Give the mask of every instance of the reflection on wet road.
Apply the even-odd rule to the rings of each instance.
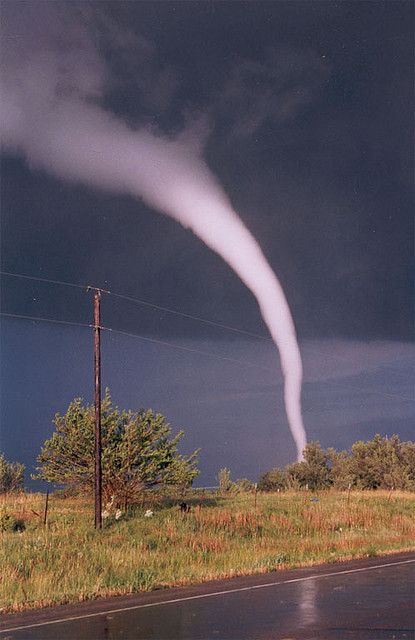
[[[318,587],[316,579],[305,581],[298,583],[300,589],[299,598],[299,604],[298,619],[301,619],[301,622],[304,627],[311,627],[317,623],[318,619],[318,611],[316,605],[316,596]]]
[[[241,588],[238,581],[220,583],[221,594],[211,588],[207,593],[185,590],[170,590],[158,595],[158,600],[151,601],[151,597],[124,610],[116,612],[117,600],[112,600],[112,611],[92,613],[75,608],[72,617],[83,616],[71,621],[61,621],[9,631],[0,636],[15,639],[110,640],[132,639],[137,640],[275,640],[279,639],[360,640],[411,640],[415,639],[414,590],[415,557],[404,562],[385,558],[362,568],[348,570],[349,565],[345,565],[272,574],[258,578],[246,578]],[[223,592],[225,584],[231,585],[228,592]],[[360,567],[355,561],[352,567]]]

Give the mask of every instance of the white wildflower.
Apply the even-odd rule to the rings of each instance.
[[[109,513],[107,510],[103,510],[105,511],[102,511],[102,518],[104,518],[104,519],[109,517],[110,514]]]
[[[114,503],[115,497],[116,496],[112,495],[110,500],[106,503],[106,509],[107,511],[111,511],[112,508]]]
[[[148,509],[143,516],[148,518],[153,516],[154,515],[152,510]]]
[[[115,513],[115,519],[118,520],[120,519],[122,515],[122,511],[119,509],[117,509]]]

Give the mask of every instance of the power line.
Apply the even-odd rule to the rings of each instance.
[[[195,349],[181,345],[177,345],[170,342],[164,341],[134,333],[102,326],[102,330],[119,334],[139,339],[148,342],[163,345],[161,346],[166,346],[180,350],[197,354],[209,357],[213,357],[222,360],[245,366],[248,366],[274,373],[273,369],[252,363],[248,361],[243,361],[225,356],[221,356],[207,351]]]
[[[131,337],[147,342],[157,344],[179,350],[189,352],[230,362],[239,365],[253,367],[273,373],[272,369],[246,361],[242,361],[237,359],[219,355],[211,352],[191,348],[183,345],[179,345],[134,333],[121,330],[109,327],[101,326],[100,329],[109,332]],[[87,328],[94,328],[94,325],[83,323],[60,320],[42,317],[37,317],[20,314],[13,314],[0,312],[1,316],[12,318],[68,325],[77,326]]]
[[[218,327],[227,330],[235,332],[266,341],[271,341],[268,337],[235,327],[225,324],[216,322],[202,317],[189,314],[158,305],[133,297],[109,291],[105,291],[106,294],[146,306],[165,312],[183,317],[206,324]]]
[[[152,303],[141,299],[89,285],[82,285],[65,281],[44,278],[0,270],[0,274],[8,276],[36,281],[77,288],[85,291],[89,288],[98,290],[105,294],[145,306],[150,308],[168,313],[202,323],[245,335],[268,342],[273,341],[268,337],[225,324],[216,322],[211,320]],[[349,361],[337,354],[335,357],[332,353],[318,350],[306,343],[303,347],[303,349],[322,356],[330,358],[336,361]],[[15,316],[8,314],[12,317],[19,317],[42,321],[48,321],[63,324],[71,324],[80,326],[91,327],[91,325],[76,323],[71,323],[60,320],[49,320],[42,318],[34,318],[27,316]],[[105,329],[138,338],[143,340],[157,342],[157,340],[135,334],[113,329],[107,328]],[[205,352],[192,350],[197,353],[231,361],[241,364],[246,363],[235,359],[226,358]],[[190,351],[190,348],[180,347],[167,342],[159,341],[159,343],[178,349]],[[259,366],[251,363],[249,366],[271,371],[271,369]],[[400,397],[402,399],[409,400],[409,398]]]
[[[258,339],[264,340],[269,342],[271,338],[229,325],[204,318],[152,303],[145,300],[116,292],[89,285],[81,285],[64,281],[54,280],[10,272],[0,271],[0,274],[7,276],[60,285],[74,287],[85,290],[89,288],[99,290],[107,295],[122,299],[160,311],[168,313],[198,322],[213,326],[230,331],[245,335]]]
[[[36,317],[28,315],[7,313],[3,312],[0,312],[0,315],[6,317],[19,319],[23,319],[41,322],[46,322],[67,325],[83,327],[87,328],[91,328],[94,326],[90,324],[62,320],[50,318],[40,317]]]
[[[73,287],[81,289],[86,290],[86,286],[81,285],[64,281],[55,280],[27,275],[4,271],[0,271],[0,274],[12,277],[48,283]]]
[[[229,325],[186,313],[173,309],[145,301],[145,300],[116,292],[114,292],[90,285],[81,285],[64,281],[54,280],[10,272],[0,271],[0,274],[14,277],[55,284],[79,288],[85,291],[92,288],[108,295],[122,299],[181,317],[241,334],[272,343],[272,338],[251,332]],[[329,352],[324,352],[304,344],[303,349],[336,361],[349,361],[338,354],[335,356]]]
[[[207,351],[195,349],[181,345],[179,345],[134,333],[121,330],[109,327],[101,326],[101,329],[110,333],[114,333],[138,339],[142,341],[169,347],[178,350],[193,353],[207,357],[210,357],[240,365],[247,366],[265,371],[274,373],[274,370],[248,361],[243,361],[225,356],[221,356]],[[12,318],[53,323],[66,325],[77,326],[85,328],[93,328],[94,325],[83,323],[60,320],[42,317],[36,317],[20,314],[13,314],[0,312],[1,316]],[[415,400],[406,396],[402,396],[395,394],[390,394],[370,389],[366,393],[407,401],[414,402]],[[332,380],[325,380],[323,384],[339,387],[346,391],[352,392],[363,391],[359,389]]]
[[[378,395],[383,397],[387,397],[411,402],[415,402],[415,398],[394,394],[378,391],[374,389],[366,389],[363,393],[368,394],[366,393]],[[352,392],[356,393],[358,392],[362,392],[362,388],[351,387],[338,381],[332,380],[324,380],[324,384],[327,384],[341,389],[346,392]]]

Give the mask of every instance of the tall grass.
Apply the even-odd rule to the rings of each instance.
[[[0,516],[6,514],[25,523],[25,531],[2,531],[0,558],[0,606],[3,611],[23,609],[117,594],[151,590],[155,588],[193,583],[224,577],[368,556],[415,548],[415,494],[378,492],[323,492],[318,495],[307,492],[259,495],[256,508],[252,494],[245,494],[227,498],[215,497],[203,500],[192,497],[193,505],[190,513],[181,513],[176,505],[152,505],[154,517],[143,517],[148,504],[133,509],[119,520],[107,519],[102,531],[93,530],[93,503],[88,499],[50,496],[48,523],[43,527],[44,496],[40,494],[1,497]]]

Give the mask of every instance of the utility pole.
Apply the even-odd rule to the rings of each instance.
[[[94,296],[94,367],[95,389],[94,401],[95,407],[95,528],[98,529],[102,528],[102,477],[101,454],[101,354],[100,341],[101,319],[100,307],[101,299],[101,293],[99,289],[95,289]]]

